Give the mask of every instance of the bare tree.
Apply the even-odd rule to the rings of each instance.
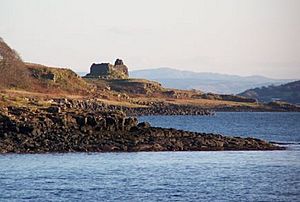
[[[29,81],[28,71],[25,67],[25,65],[22,60],[18,53],[7,45],[4,40],[0,37],[0,86],[4,88],[10,87],[25,88],[27,87],[28,79]]]

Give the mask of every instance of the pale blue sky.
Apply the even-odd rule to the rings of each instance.
[[[300,78],[300,0],[125,0],[20,0],[0,0],[0,36],[19,52],[24,60],[54,66],[69,67],[76,71],[88,71],[90,64],[94,62],[113,62],[117,57],[122,58],[131,70],[158,67],[170,67],[201,72],[213,72],[244,75],[263,75],[276,78]]]

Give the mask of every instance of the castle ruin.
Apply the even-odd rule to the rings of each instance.
[[[121,59],[117,59],[113,65],[109,63],[103,63],[97,64],[93,63],[90,68],[90,73],[85,76],[87,78],[93,78],[112,79],[124,79],[128,78],[128,69]]]

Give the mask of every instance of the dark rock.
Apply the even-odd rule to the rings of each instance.
[[[106,128],[108,131],[112,131],[116,130],[117,123],[116,119],[115,119],[111,117],[107,117],[106,120]]]
[[[140,130],[139,127],[135,126],[131,126],[133,127],[130,127],[129,131],[132,132],[136,132]]]
[[[31,133],[35,136],[39,136],[43,134],[42,133],[41,129],[37,128],[35,129],[33,129]]]
[[[137,126],[138,122],[137,118],[135,117],[127,117],[125,120],[124,124],[125,126],[125,130],[130,130],[132,127]]]
[[[115,64],[115,66],[118,65],[124,65],[123,61],[120,59],[116,59],[114,66]]]
[[[26,113],[28,111],[26,109],[19,107],[19,108],[11,106],[9,106],[8,109],[8,113],[11,114],[18,116],[22,115],[22,113]]]
[[[49,80],[56,81],[56,77],[54,73],[49,72],[45,74],[43,74],[42,73],[41,78]]]
[[[88,116],[87,119],[87,124],[91,126],[96,126],[97,125],[97,121],[96,121],[95,117],[91,116]]]
[[[143,122],[138,124],[137,118],[133,117],[126,117],[123,113],[107,111],[100,111],[89,109],[92,103],[86,102],[84,105],[88,107],[86,110],[78,109],[59,112],[59,110],[54,113],[45,113],[45,110],[38,109],[34,111],[24,108],[20,109],[16,108],[12,108],[6,113],[0,111],[0,153],[6,153],[10,152],[21,153],[52,152],[89,152],[112,151],[116,152],[125,151],[192,151],[215,150],[267,150],[282,149],[282,148],[261,140],[250,138],[226,137],[219,135],[190,132],[180,130],[151,127],[149,123]],[[20,111],[23,112],[18,116],[14,115]]]
[[[150,128],[151,126],[151,124],[147,122],[142,122],[138,124],[137,127],[142,128]]]
[[[24,134],[28,134],[32,132],[34,130],[33,126],[24,125],[20,125],[22,126],[19,126],[19,132]]]
[[[60,113],[61,112],[61,108],[56,106],[50,106],[52,107],[48,107],[47,110],[49,113]]]
[[[80,116],[76,117],[76,121],[79,126],[83,126],[87,124],[87,117],[83,117]]]
[[[0,115],[0,121],[1,123],[5,123],[10,122],[10,120],[8,116],[1,114]]]
[[[106,128],[106,119],[102,118],[98,121],[98,123],[96,127],[97,132],[98,131],[103,130]]]

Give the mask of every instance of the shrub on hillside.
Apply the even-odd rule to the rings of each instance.
[[[13,87],[18,88],[26,88],[28,85],[29,79],[28,72],[21,58],[16,51],[10,48],[0,36],[0,87],[5,88],[9,88]]]

